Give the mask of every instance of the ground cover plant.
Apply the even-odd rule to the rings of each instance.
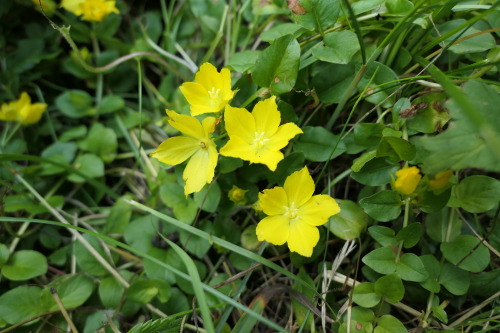
[[[500,228],[498,224],[500,189],[500,119],[499,72],[500,2],[480,0],[180,0],[174,1],[76,0],[1,0],[0,5],[0,332],[395,332],[496,332],[500,326]]]

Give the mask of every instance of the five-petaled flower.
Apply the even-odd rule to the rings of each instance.
[[[35,123],[39,121],[43,113],[47,109],[47,104],[43,103],[37,103],[31,104],[31,98],[26,92],[22,92],[18,100],[12,101],[11,102],[2,104],[0,110],[0,120],[7,121],[17,121],[23,125],[27,125]]]
[[[60,7],[62,7],[78,16],[82,16],[83,20],[98,22],[104,20],[109,14],[114,13],[119,13],[119,11],[116,7],[115,0],[63,0]]]
[[[319,232],[317,227],[327,222],[330,217],[340,212],[340,207],[334,199],[327,195],[313,195],[315,188],[313,180],[305,166],[302,170],[292,173],[285,181],[284,186],[265,190],[259,194],[259,203],[267,217],[261,220],[257,226],[256,233],[259,241],[267,241],[276,245],[281,245],[287,242],[290,250],[303,256],[310,257],[316,244],[319,240]]]
[[[231,90],[231,81],[230,72],[227,68],[223,68],[219,73],[215,67],[209,63],[205,63],[201,65],[200,69],[195,76],[195,82],[186,82],[179,88],[190,105],[190,113],[194,116],[206,113],[215,113],[221,111],[233,97],[236,92]]]
[[[151,155],[164,163],[171,165],[177,165],[189,159],[183,173],[183,179],[185,183],[184,191],[186,195],[200,191],[204,185],[211,182],[214,176],[214,171],[217,164],[218,154],[214,143],[211,138],[211,133],[215,130],[216,118],[212,117],[207,117],[201,122],[196,118],[186,115],[182,115],[170,110],[166,110],[169,119],[169,124],[186,136],[170,137],[162,143]]]
[[[286,146],[290,140],[298,134],[303,133],[301,129],[293,123],[287,123],[280,126],[281,119],[281,115],[277,108],[276,97],[273,96],[265,100],[258,102],[251,113],[243,108],[238,108],[227,106],[224,115],[226,130],[230,139],[220,151],[221,155],[238,158],[249,161],[251,163],[260,163],[264,164],[272,171],[276,170],[277,164],[285,157],[280,150]]]
[[[415,166],[411,166],[413,167],[409,167],[401,169],[396,172],[396,179],[394,183],[394,188],[399,192],[404,195],[409,195],[413,193],[417,187],[422,177],[419,169]]]

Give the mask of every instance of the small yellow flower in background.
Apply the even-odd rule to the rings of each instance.
[[[276,97],[273,96],[265,100],[258,102],[251,113],[243,108],[235,108],[227,105],[224,115],[225,121],[225,126],[230,139],[220,151],[221,155],[238,158],[254,163],[258,163],[265,164],[270,170],[274,171],[279,163],[284,157],[280,150],[286,146],[290,140],[298,134],[303,133],[301,129],[293,123],[288,123],[280,126],[281,119],[281,115],[277,108]]]
[[[230,200],[234,203],[238,205],[243,205],[246,203],[246,199],[245,195],[248,190],[244,190],[234,185],[233,186],[229,192],[228,191],[228,196]]]
[[[194,116],[206,113],[215,113],[221,111],[233,97],[236,92],[231,90],[231,81],[230,72],[227,68],[223,68],[219,73],[215,67],[209,63],[203,63],[195,76],[195,82],[184,82],[180,88],[182,93],[190,105],[190,113]]]
[[[256,233],[259,241],[267,241],[276,245],[281,245],[287,242],[290,250],[303,256],[310,257],[319,239],[319,231],[317,227],[327,222],[330,217],[340,212],[340,207],[334,199],[327,195],[313,195],[315,189],[314,182],[306,166],[302,170],[292,173],[285,181],[284,186],[265,190],[259,194],[259,203],[265,214],[269,215],[260,221],[257,226]]]
[[[396,172],[396,179],[394,183],[394,188],[402,194],[407,195],[412,194],[415,190],[417,188],[418,184],[422,177],[418,168],[414,166],[410,167],[401,169]]]
[[[7,103],[2,104],[0,111],[0,120],[7,121],[17,121],[23,125],[27,125],[35,123],[39,121],[43,113],[47,109],[47,104],[43,103],[37,103],[31,104],[31,98],[26,92],[22,92],[18,100]]]
[[[55,13],[57,6],[57,4],[52,0],[32,0],[33,4],[35,5],[35,9],[39,11],[41,10],[40,7],[40,2],[44,13],[49,16],[51,16]]]
[[[164,163],[171,165],[177,165],[189,159],[183,173],[183,179],[185,183],[184,191],[186,196],[191,193],[198,192],[204,187],[204,185],[211,182],[214,176],[214,171],[217,163],[218,155],[215,145],[211,138],[211,133],[215,130],[216,118],[212,117],[207,117],[201,122],[197,119],[193,117],[176,113],[175,111],[167,110],[167,114],[169,118],[169,124],[186,136],[170,137],[162,143],[151,155]]]
[[[62,7],[78,16],[82,16],[84,20],[97,22],[101,21],[110,14],[113,13],[119,14],[119,11],[116,7],[116,0],[63,0],[60,7]]]
[[[450,170],[449,170],[438,173],[433,179],[429,180],[429,184],[428,188],[432,190],[439,190],[445,187],[448,183],[454,171]]]

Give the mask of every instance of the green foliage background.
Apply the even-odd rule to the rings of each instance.
[[[103,22],[88,23],[58,7],[45,18],[32,1],[0,1],[0,102],[15,101],[24,90],[36,101],[48,103],[48,109],[39,123],[27,127],[4,121],[0,126],[0,332],[62,331],[99,332],[175,332],[182,330],[209,332],[325,331],[332,332],[498,331],[499,323],[500,272],[499,268],[500,128],[499,66],[500,8],[498,1],[420,0],[300,0],[238,0],[116,1],[121,14],[111,14]],[[276,171],[228,157],[220,157],[214,182],[190,197],[183,195],[182,166],[169,167],[148,156],[163,140],[177,132],[166,123],[165,108],[188,114],[189,106],[177,87],[193,78],[198,66],[205,62],[232,70],[234,89],[239,89],[231,105],[250,109],[257,101],[276,94],[283,122],[295,122],[305,131],[288,145]],[[311,258],[302,257],[284,247],[258,243],[254,226],[265,216],[252,208],[260,191],[278,185],[306,164],[316,183],[316,193],[331,194],[339,203],[342,211],[320,229],[321,238]],[[392,188],[396,171],[407,165],[418,166],[423,176],[415,192],[405,197]],[[428,186],[437,173],[452,169],[452,178],[438,190]],[[234,204],[227,195],[234,186],[247,190],[244,203]]]

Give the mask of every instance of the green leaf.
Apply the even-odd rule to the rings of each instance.
[[[445,242],[452,241],[461,234],[462,222],[459,216],[453,215],[452,219],[450,219],[449,214],[449,209],[445,209],[440,211],[433,213],[428,214],[425,218],[425,230],[428,236],[433,240],[441,243]]]
[[[490,253],[486,246],[480,243],[479,239],[470,235],[461,235],[451,242],[447,243],[442,243],[440,247],[441,251],[446,259],[453,264],[467,271],[477,273],[482,271],[490,264]]]
[[[406,253],[401,256],[400,260],[397,264],[396,274],[402,279],[407,281],[422,282],[426,280],[428,276],[428,274],[422,261],[418,256],[412,253]]]
[[[63,93],[56,98],[55,103],[59,111],[65,115],[71,118],[80,118],[91,115],[95,115],[96,111],[92,106],[93,102],[93,98],[86,92],[81,90],[70,90]]]
[[[368,230],[369,233],[373,239],[377,241],[380,245],[385,246],[391,246],[395,247],[398,243],[395,236],[395,232],[393,229],[386,227],[377,225],[375,226],[371,226]]]
[[[407,0],[386,0],[385,4],[389,14],[404,14],[412,10],[414,6],[412,5],[414,4]]]
[[[102,177],[104,174],[104,164],[101,159],[97,156],[93,154],[83,154],[78,156],[73,164],[74,168],[78,170],[88,177],[93,178]],[[77,183],[82,183],[86,180],[82,177],[73,173],[68,176],[68,180]]]
[[[47,260],[45,256],[39,252],[31,250],[20,250],[11,255],[7,263],[2,268],[1,272],[7,279],[16,281],[21,280],[27,280],[44,274],[47,272],[48,268]]]
[[[260,36],[261,39],[266,42],[271,42],[281,37],[289,34],[293,34],[296,38],[300,36],[301,32],[305,31],[301,26],[295,23],[284,23],[273,26],[269,29],[262,32]]]
[[[356,52],[360,50],[360,47],[358,39],[355,33],[349,30],[344,30],[339,32],[333,32],[329,33],[324,36],[323,44],[318,45],[312,49],[312,55],[319,60],[339,64],[348,64]]]
[[[455,295],[465,295],[469,289],[470,281],[470,273],[453,265],[449,263],[444,263],[441,268],[440,273],[437,281],[451,293]]]
[[[379,186],[384,185],[389,183],[393,180],[393,176],[395,172],[399,170],[399,165],[388,161],[384,158],[374,158],[366,163],[361,169],[360,171],[351,173],[351,177],[358,182],[364,185],[373,186]]]
[[[381,274],[390,274],[395,272],[397,267],[395,261],[396,257],[392,249],[385,247],[379,248],[372,251],[363,257],[362,260],[366,265],[375,271]]]
[[[360,237],[361,233],[367,228],[367,216],[361,207],[359,207],[354,201],[336,199],[336,200],[340,207],[340,212],[330,218],[328,226],[329,230],[338,237],[345,240],[351,240]]]
[[[312,127],[308,126],[303,129],[304,133],[300,136],[298,140],[294,145],[295,151],[302,152],[307,160],[315,162],[326,162],[330,156],[332,159],[342,154],[346,149],[345,144],[341,141],[339,136],[334,135],[323,127]]]
[[[126,243],[130,245],[134,248],[145,253],[149,251],[153,246],[153,240],[157,234],[158,220],[149,216],[145,216],[140,218],[134,219],[126,228],[123,233],[124,238]]]
[[[182,328],[183,323],[184,319],[183,320],[184,316],[177,316],[173,315],[166,318],[162,318],[154,320],[150,320],[144,323],[137,324],[128,331],[128,333],[155,333],[159,332],[166,333],[175,333],[179,332]]]
[[[401,213],[401,208],[402,202],[400,196],[396,193],[392,191],[387,190],[383,190],[372,195],[364,198],[360,200],[360,205],[365,211],[369,216],[378,221],[387,222],[396,219]]]
[[[384,125],[376,123],[360,123],[354,127],[354,140],[356,144],[363,146],[367,148],[373,147],[378,145],[383,136],[383,132],[386,127]]]
[[[108,270],[104,268],[98,260],[79,242],[75,242],[74,247],[74,253],[76,258],[77,264],[81,270],[89,274],[97,276],[103,276],[109,274]],[[96,251],[104,258],[108,259],[109,257],[102,247],[101,243],[99,241],[96,237],[85,234],[83,236]]]
[[[113,276],[108,276],[101,279],[100,278],[98,290],[99,298],[104,306],[108,308],[114,308],[119,305],[125,291],[124,286]]]
[[[82,305],[92,294],[94,287],[94,281],[89,277],[82,274],[76,275],[67,275],[60,277],[49,284],[49,288],[55,288],[60,299],[65,308],[75,308]],[[52,295],[49,295],[52,305],[48,311],[56,311],[60,308],[53,299]],[[50,289],[45,289],[46,293],[50,294]]]
[[[399,88],[400,84],[398,83],[399,79],[395,72],[392,69],[381,63],[374,61],[368,67],[364,75],[357,86],[359,91],[363,91],[371,80],[368,93],[365,98],[365,100],[371,103],[376,104],[382,103],[381,105],[387,108],[392,106],[395,102],[394,96],[388,97]]]
[[[364,166],[367,163],[372,160],[376,157],[376,152],[375,150],[371,150],[364,153],[359,157],[354,160],[351,169],[354,172],[359,172]],[[347,151],[349,154],[349,146]]]
[[[195,255],[199,258],[203,258],[212,246],[212,243],[204,239],[196,237],[192,237],[189,233],[181,230],[179,231],[181,244],[183,245],[186,250]],[[210,234],[214,234],[214,229],[212,223],[209,221],[203,221],[202,223],[198,223],[196,227]]]
[[[130,196],[124,196],[116,201],[108,215],[106,221],[105,232],[108,234],[122,234],[126,229],[129,223],[132,214],[132,210],[125,200],[130,199]]]
[[[323,62],[318,62],[313,64],[312,69],[312,84],[320,100],[325,103],[339,103],[356,75],[355,66],[353,63],[345,65],[341,64],[334,64]],[[335,72],[335,76],[331,74]]]
[[[425,269],[429,274],[426,280],[421,282],[420,283],[422,287],[430,291],[435,293],[439,293],[441,288],[439,283],[437,280],[441,270],[441,266],[438,260],[432,255],[424,255],[420,257],[424,265]]]
[[[453,121],[446,131],[434,137],[423,137],[416,141],[417,149],[425,152],[423,167],[424,173],[436,173],[448,169],[458,170],[470,167],[480,168],[491,171],[500,171],[500,158],[494,152],[498,150],[495,138],[500,137],[500,114],[490,111],[496,109],[500,102],[500,97],[494,88],[479,82],[472,80],[464,84],[463,93],[453,85],[452,87],[457,89],[457,95],[447,106],[452,115]],[[471,121],[472,115],[475,122]]]
[[[0,267],[6,263],[9,257],[10,253],[8,248],[5,244],[1,243],[0,244]]]
[[[437,319],[446,324],[448,321],[448,317],[443,307],[439,306],[434,306],[431,308],[432,312],[432,313]]]
[[[216,181],[208,186],[206,186],[200,191],[194,194],[194,200],[198,207],[207,212],[213,213],[217,210],[221,197],[221,189]]]
[[[246,51],[236,53],[231,57],[226,66],[234,71],[241,73],[251,72],[254,66],[262,51],[258,50],[244,50]]]
[[[377,327],[375,327],[374,332],[375,333],[406,333],[408,332],[406,328],[404,327],[403,323],[396,318],[390,315],[384,315],[377,319]]]
[[[381,157],[385,156],[389,157],[391,161],[395,162],[412,160],[415,157],[416,151],[415,147],[409,142],[403,139],[391,136],[384,136],[381,140],[377,149],[376,157]]]
[[[294,314],[298,324],[298,325],[302,326],[307,317],[307,325],[310,327],[313,323],[313,316],[309,315],[310,310],[300,302],[297,298],[292,296],[292,305]],[[301,284],[294,282],[292,289],[304,296],[312,302],[314,298],[314,294],[310,288],[306,288]],[[303,267],[301,268],[297,276],[304,281],[314,288],[315,284],[313,280]]]
[[[416,204],[423,212],[430,213],[441,211],[446,205],[449,202],[451,194],[451,187],[442,192],[437,194],[433,191],[423,191],[418,194],[418,201]]]
[[[274,43],[264,50],[258,59],[252,71],[252,77],[255,83],[259,86],[269,88],[272,95],[279,95],[291,91],[295,84],[297,77],[299,67],[300,55],[300,47],[296,39],[291,35],[286,35],[274,41]]]
[[[101,115],[110,113],[123,109],[125,106],[125,101],[120,96],[112,95],[107,95],[109,96],[104,96],[100,102],[99,107],[97,112]]]
[[[94,154],[98,156],[106,163],[112,162],[115,158],[117,153],[117,137],[115,133],[112,129],[104,127],[101,123],[94,123],[85,139],[79,142],[79,147],[82,149]]]
[[[41,156],[41,157],[49,159],[53,161],[65,164],[71,163],[75,156],[76,152],[78,148],[76,143],[72,142],[56,142],[43,150]],[[47,163],[42,163],[42,175],[51,175],[64,172],[66,169]]]
[[[376,306],[381,300],[381,296],[375,292],[375,284],[370,282],[364,282],[366,283],[361,283],[355,286],[353,294],[353,301],[357,304],[363,307],[368,308]]]
[[[485,33],[479,34],[481,31],[472,26],[466,29],[465,32],[460,31],[452,35],[445,40],[445,43],[449,44],[460,34],[460,39],[477,33],[477,35],[471,38],[461,41],[457,44],[451,46],[448,50],[457,54],[467,54],[486,51],[495,47],[496,43],[494,37],[489,33]],[[463,19],[454,20],[448,21],[438,26],[438,30],[443,34],[467,22]]]
[[[299,15],[294,13],[293,16],[298,24],[302,25],[305,29],[313,30],[321,34],[329,27],[335,24],[340,14],[340,1],[336,0],[301,0],[300,5],[305,9],[305,13]]]
[[[475,213],[479,213],[487,211],[497,206],[500,196],[500,182],[496,179],[487,176],[479,175],[464,178],[459,184],[454,187],[453,196],[453,206],[458,206],[469,212]]]
[[[40,315],[48,311],[48,304],[41,302],[42,294],[42,289],[32,286],[22,286],[11,289],[0,296],[0,315],[3,320],[10,324],[15,324],[27,319]]]
[[[404,296],[405,291],[402,280],[395,274],[389,274],[391,275],[384,276],[380,278],[375,282],[374,289],[375,293],[381,297],[385,297],[387,299],[392,303],[396,303],[402,300]]]
[[[147,304],[157,295],[159,291],[154,281],[143,279],[135,280],[126,291],[126,296],[132,301],[137,302],[143,304]]]
[[[66,131],[59,137],[59,141],[62,142],[66,142],[71,141],[75,139],[79,139],[85,137],[87,133],[87,128],[84,124],[79,126],[72,127]]]
[[[410,248],[416,245],[419,241],[421,237],[422,232],[422,228],[421,224],[417,222],[418,223],[413,223],[407,226],[403,229],[399,231],[396,237],[397,241],[403,241],[404,248]]]

